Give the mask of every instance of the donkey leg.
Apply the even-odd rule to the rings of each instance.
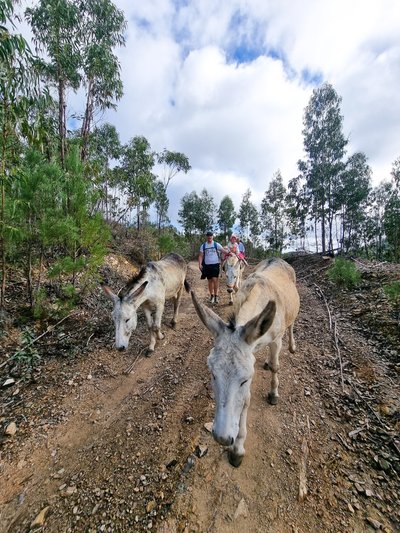
[[[150,343],[147,350],[146,355],[149,356],[154,352],[156,340],[156,336],[154,331],[153,320],[152,314],[150,309],[145,307],[143,308],[150,335]]]
[[[179,311],[180,304],[183,292],[183,285],[182,285],[173,301],[174,308],[174,312],[173,317],[171,322],[171,326],[174,330],[175,329],[177,321],[177,319]]]
[[[268,400],[271,405],[275,405],[278,403],[279,395],[278,389],[279,387],[278,370],[279,372],[279,354],[281,349],[282,343],[282,339],[278,339],[270,344],[270,357],[268,366],[271,372],[271,389],[268,395]]]
[[[239,431],[234,443],[229,449],[228,454],[228,458],[231,465],[235,467],[239,467],[243,460],[245,453],[244,444],[247,434],[247,414],[248,408],[250,404],[250,394],[245,402],[240,418],[239,423]]]
[[[157,306],[155,312],[153,327],[153,329],[156,335],[158,340],[162,340],[164,337],[163,333],[161,331],[161,321],[164,309],[164,304]]]
[[[294,324],[291,324],[288,329],[289,341],[289,350],[292,354],[293,353],[296,351],[296,345],[293,333],[293,328]]]
[[[229,305],[233,305],[234,301],[233,300],[233,292],[230,292],[229,295],[230,299],[229,301]]]

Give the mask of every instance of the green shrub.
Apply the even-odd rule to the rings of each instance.
[[[11,356],[11,361],[21,366],[22,370],[32,371],[38,364],[40,360],[40,356],[37,350],[33,345],[35,339],[35,335],[33,331],[29,328],[25,328],[21,333],[21,337],[20,348]]]
[[[32,313],[34,318],[38,320],[48,316],[48,301],[47,297],[46,292],[43,288],[41,288],[35,291],[35,297],[32,306]]]
[[[355,266],[351,261],[341,258],[336,258],[334,262],[327,272],[329,279],[338,285],[342,287],[351,288],[359,283],[361,278],[361,274],[357,270]]]
[[[393,305],[393,306],[397,308],[398,306],[400,309],[400,281],[395,281],[390,284],[383,287],[385,293]]]

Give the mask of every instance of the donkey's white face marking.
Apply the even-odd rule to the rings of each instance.
[[[135,305],[123,299],[118,299],[114,305],[112,316],[115,326],[115,344],[117,349],[127,349],[131,335],[137,326],[137,310]]]
[[[223,445],[231,446],[238,436],[240,425],[240,418],[245,404],[250,398],[250,389],[254,371],[254,363],[255,359],[251,352],[251,348],[238,339],[238,331],[232,332],[227,328],[223,335],[216,340],[215,346],[211,351],[208,358],[208,364],[212,377],[212,385],[214,393],[216,407],[213,428],[213,435],[216,441]]]
[[[240,260],[235,256],[231,256],[226,259],[225,269],[227,280],[228,291],[236,286],[237,286],[237,280],[240,270]]]

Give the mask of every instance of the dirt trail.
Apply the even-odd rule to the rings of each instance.
[[[301,311],[295,329],[298,352],[290,354],[284,341],[280,375],[280,403],[273,407],[265,403],[271,375],[262,368],[266,354],[258,354],[249,413],[245,460],[238,470],[229,465],[225,450],[215,443],[204,425],[213,420],[213,402],[206,359],[213,342],[197,317],[188,295],[184,296],[176,332],[164,326],[166,336],[150,359],[140,355],[148,337],[143,326],[133,336],[129,350],[123,354],[113,350],[109,310],[97,320],[107,332],[81,340],[87,354],[67,361],[53,360],[48,364],[46,376],[27,389],[24,400],[11,412],[3,409],[3,422],[16,418],[19,431],[11,438],[3,439],[0,449],[0,532],[28,532],[35,517],[46,507],[43,532],[156,531],[161,533],[186,532],[334,532],[395,531],[399,526],[398,502],[400,498],[398,440],[398,382],[379,342],[369,340],[349,317],[338,316],[343,387],[339,361],[325,301],[316,291],[312,280],[300,270],[305,265],[293,264],[299,272]],[[206,289],[193,262],[189,268],[189,279],[200,298],[206,298]],[[225,319],[229,313],[228,297],[222,287],[220,304],[216,310]],[[307,482],[308,496],[299,502],[299,480],[302,471]],[[163,324],[170,322],[171,307],[167,308]]]

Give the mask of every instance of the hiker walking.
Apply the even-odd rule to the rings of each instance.
[[[206,232],[207,241],[201,245],[199,252],[199,256],[198,260],[201,273],[201,279],[208,279],[208,287],[210,295],[209,302],[213,304],[219,304],[219,284],[220,262],[219,253],[226,251],[221,245],[213,240],[213,232],[211,231]]]

